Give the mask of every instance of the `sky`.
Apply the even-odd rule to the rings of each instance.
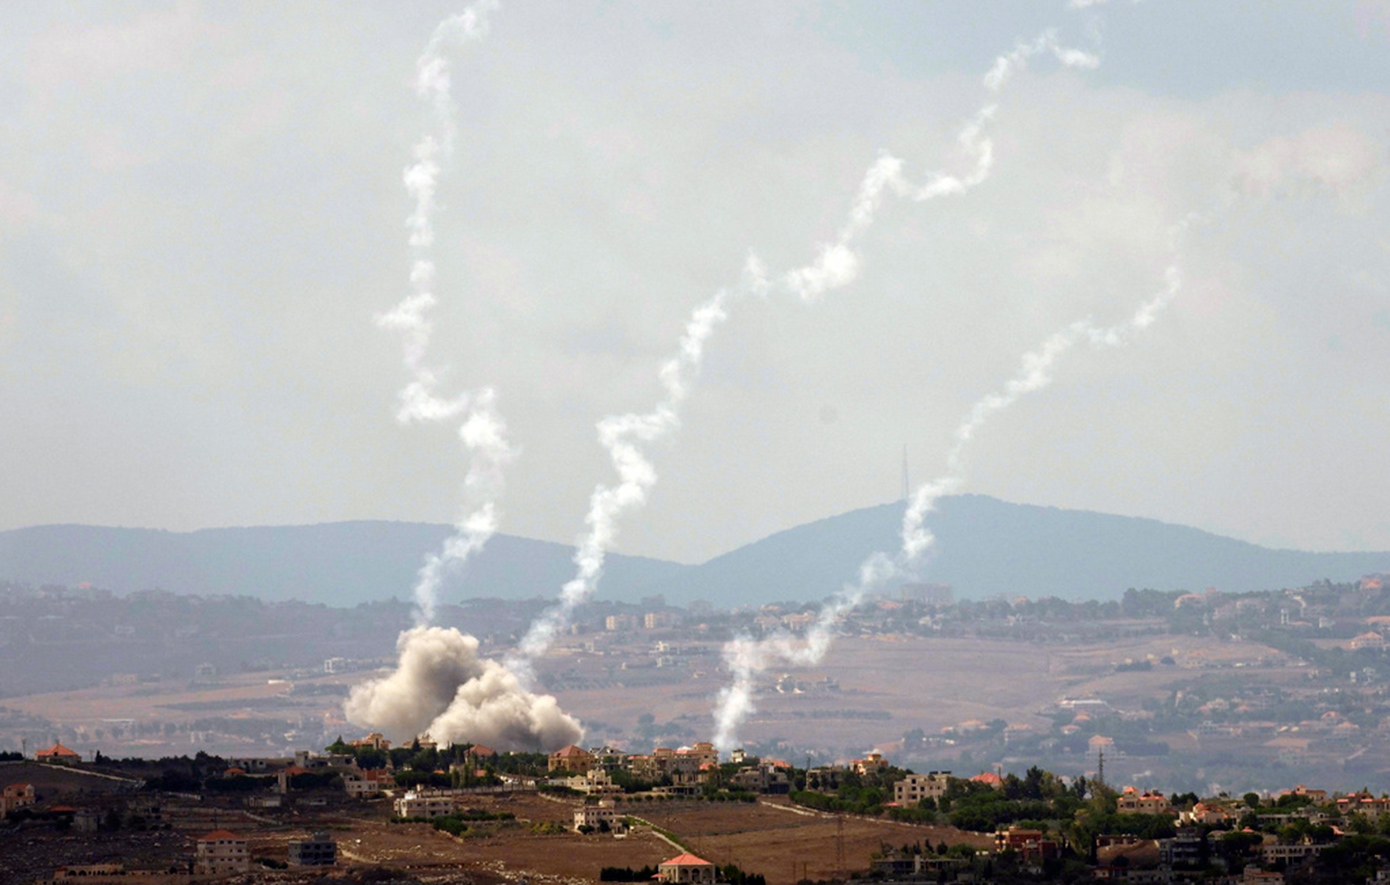
[[[1155,321],[1119,348],[1078,347],[1058,361],[1051,384],[991,419],[967,449],[964,490],[1021,502],[1157,518],[1272,546],[1320,550],[1390,549],[1390,21],[1390,1],[1203,0],[643,3],[502,0],[485,38],[452,54],[458,147],[440,177],[433,255],[438,267],[429,360],[446,388],[493,387],[517,454],[498,503],[501,532],[571,543],[581,532],[591,490],[615,478],[594,426],[607,414],[647,410],[662,396],[658,376],[694,306],[738,280],[751,253],[775,273],[809,263],[844,225],[865,172],[885,153],[901,159],[906,179],[970,171],[957,134],[992,99],[992,171],[969,192],[921,203],[889,196],[857,244],[859,273],[812,305],[777,293],[739,299],[711,338],[676,431],[650,451],[659,481],[616,539],[617,551],[697,562],[796,524],[899,498],[904,445],[913,483],[939,474],[970,405],[1017,373],[1020,357],[1075,320],[1119,324],[1163,288],[1168,265],[1181,269],[1182,289]],[[430,119],[411,82],[433,27],[463,4],[305,3],[6,3],[0,21],[0,529],[58,522],[173,529],[374,519],[448,522],[459,516],[467,458],[452,427],[396,423],[397,392],[408,379],[398,337],[373,322],[410,292],[404,171]],[[1100,59],[1093,70],[1039,55],[994,97],[981,82],[996,58],[1045,30]]]

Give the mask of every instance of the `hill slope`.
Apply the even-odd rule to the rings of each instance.
[[[269,600],[295,599],[344,606],[393,597],[408,599],[424,555],[437,549],[453,529],[444,525],[372,521],[295,526],[210,529],[184,533],[156,530],[65,525],[36,527],[0,532],[0,577],[27,582],[75,585],[84,581],[119,592],[160,587],[181,593],[250,595]],[[446,600],[462,596],[522,598],[553,596],[573,572],[572,548],[565,545],[498,534],[462,573],[449,577],[440,595]],[[658,560],[610,555],[605,582],[610,598],[633,599],[658,592],[687,566]]]
[[[928,523],[938,539],[934,555],[921,570],[922,580],[951,584],[961,599],[1000,594],[1115,599],[1128,587],[1252,590],[1305,585],[1319,579],[1346,580],[1390,568],[1390,553],[1316,553],[1269,549],[1187,527],[1145,519],[1008,503],[984,496],[966,495],[944,498]],[[337,605],[408,595],[421,559],[449,534],[448,526],[389,522],[347,522],[307,526],[212,529],[188,533],[81,526],[45,526],[0,532],[0,577],[33,583],[92,584],[120,591],[157,587],[197,594],[246,594],[273,600],[294,598]],[[857,510],[783,531],[694,567],[639,557],[610,556],[600,596],[629,602],[660,592],[677,604],[700,598],[725,606],[788,600],[819,600],[855,577],[859,563],[874,550],[896,550],[901,503]],[[445,600],[464,596],[522,598],[553,596],[572,573],[570,546],[500,534],[441,594]]]
[[[953,585],[958,598],[979,598],[998,594],[1108,599],[1120,597],[1127,587],[1201,590],[1211,585],[1229,592],[1301,586],[1322,578],[1344,580],[1390,569],[1390,553],[1316,553],[1270,549],[1191,528],[1147,519],[1009,503],[977,494],[944,497],[926,523],[938,538],[933,553],[921,570],[922,580]],[[667,593],[673,597],[701,593],[712,602],[820,599],[856,577],[858,566],[872,550],[896,551],[903,505],[897,503],[859,510],[789,529],[715,558],[680,577],[683,593]]]

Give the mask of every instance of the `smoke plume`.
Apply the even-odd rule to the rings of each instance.
[[[965,192],[987,179],[992,163],[992,143],[981,131],[996,109],[992,103],[981,109],[958,136],[959,147],[974,160],[969,171],[961,176],[938,172],[921,185],[910,182],[902,176],[903,161],[885,153],[867,171],[845,224],[832,242],[821,245],[813,262],[770,279],[760,259],[750,254],[738,286],[722,290],[695,308],[686,324],[677,353],[664,363],[658,375],[665,395],[650,412],[605,417],[598,424],[598,439],[608,452],[619,481],[614,487],[601,484],[593,491],[585,521],[587,530],[577,544],[575,576],[563,586],[558,602],[539,617],[525,635],[507,665],[529,674],[532,661],[547,651],[557,635],[570,622],[574,609],[592,597],[600,579],[606,554],[616,540],[622,517],[643,507],[658,476],[646,453],[647,447],[680,427],[680,409],[700,368],[709,336],[728,316],[729,302],[749,294],[765,296],[782,291],[810,304],[829,291],[850,284],[858,275],[859,257],[853,244],[870,228],[886,189],[917,202]],[[985,87],[994,94],[1035,54],[1051,51],[1064,65],[1094,68],[1096,57],[1059,45],[1052,30],[998,58],[985,79]]]
[[[1128,320],[1110,327],[1098,327],[1089,320],[1078,320],[1046,339],[1040,347],[1023,355],[1018,372],[1001,388],[976,401],[956,430],[943,475],[918,487],[910,498],[902,520],[900,551],[894,556],[878,551],[861,563],[857,583],[844,587],[824,605],[802,639],[781,630],[759,641],[739,636],[725,645],[722,656],[732,676],[731,684],[720,691],[716,704],[714,745],[723,752],[737,747],[740,724],[755,710],[753,695],[758,675],[777,663],[805,667],[820,662],[832,643],[839,621],[860,603],[865,595],[893,578],[908,576],[935,540],[924,521],[941,496],[960,489],[966,479],[964,452],[979,429],[989,418],[1013,405],[1019,398],[1049,386],[1055,362],[1079,342],[1111,347],[1124,345],[1131,333],[1147,328],[1178,293],[1182,280],[1176,264],[1169,264],[1164,273],[1165,287],[1141,305]]]
[[[458,432],[470,459],[464,486],[464,506],[453,533],[438,552],[430,554],[419,571],[413,592],[417,626],[433,622],[439,585],[449,567],[457,567],[482,548],[497,529],[496,501],[501,493],[504,469],[516,454],[506,440],[506,425],[496,409],[496,393],[489,388],[445,398],[436,393],[441,374],[424,363],[433,329],[428,314],[438,301],[434,293],[435,267],[432,257],[437,186],[442,166],[453,154],[457,133],[451,94],[451,68],[446,52],[461,45],[482,39],[488,31],[488,14],[498,8],[497,0],[483,0],[438,24],[417,64],[415,92],[430,108],[434,127],[413,148],[414,163],[404,171],[404,184],[415,205],[406,222],[413,259],[410,273],[411,293],[392,310],[375,318],[378,326],[399,332],[403,338],[404,361],[411,378],[400,393],[397,418],[401,423],[446,421],[466,414]]]
[[[344,707],[348,719],[356,725],[379,732],[395,742],[406,742],[425,731],[442,744],[464,742],[481,743],[498,750],[549,751],[581,740],[584,732],[576,720],[561,711],[554,696],[534,694],[522,687],[515,674],[497,661],[478,657],[478,640],[453,628],[417,627],[403,632],[397,642],[398,664],[390,675],[354,686]]]
[[[441,375],[424,362],[433,328],[428,314],[434,306],[433,220],[441,165],[451,157],[456,139],[448,50],[481,39],[488,31],[487,15],[498,7],[496,0],[483,0],[438,25],[417,65],[416,92],[431,108],[435,128],[414,146],[414,163],[404,171],[404,184],[415,205],[407,223],[412,254],[411,294],[391,311],[376,318],[379,326],[401,332],[409,381],[401,391],[397,419],[403,423],[447,421],[463,415],[458,434],[470,457],[464,485],[464,511],[442,549],[427,556],[414,587],[416,626],[399,634],[397,668],[387,676],[354,686],[344,707],[347,720],[403,743],[426,731],[440,743],[475,742],[503,750],[552,750],[581,739],[584,732],[576,720],[562,712],[553,696],[531,693],[501,662],[478,657],[478,640],[453,628],[432,627],[438,588],[446,572],[480,551],[497,529],[496,502],[501,493],[504,469],[516,455],[506,438],[506,426],[496,409],[496,394],[490,387],[445,398],[437,392]]]

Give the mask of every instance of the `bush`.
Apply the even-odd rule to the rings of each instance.
[[[604,867],[600,870],[599,881],[622,882],[641,882],[649,881],[659,873],[656,867],[645,866],[639,869],[635,869],[628,867]]]

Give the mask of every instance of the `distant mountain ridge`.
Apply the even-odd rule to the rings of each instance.
[[[920,575],[922,580],[953,585],[959,598],[1016,595],[1107,599],[1119,597],[1127,587],[1242,591],[1302,586],[1319,579],[1350,580],[1369,573],[1390,571],[1390,552],[1324,553],[1269,549],[1195,529],[1148,519],[1009,503],[977,494],[944,498],[927,523],[938,540]],[[76,526],[41,526],[0,532],[0,579],[73,585],[84,582],[119,591],[159,588],[185,593],[250,595],[272,600],[295,598],[338,606],[408,595],[423,555],[438,548],[452,528],[433,524],[361,521],[301,526],[209,529],[191,532]],[[660,593],[675,604],[702,598],[721,606],[823,598],[853,579],[862,560],[875,550],[896,550],[902,503],[862,509],[791,528],[696,565],[610,554],[599,597],[632,602]],[[572,547],[500,534],[441,593],[444,601],[466,597],[529,598],[553,596],[572,573]]]
[[[248,595],[270,600],[294,599],[343,606],[392,598],[409,599],[423,556],[438,549],[454,529],[449,525],[378,521],[355,521],[301,526],[221,528],[185,532],[72,525],[41,526],[0,532],[0,579],[71,585],[87,582],[119,592],[158,588],[184,593]],[[446,578],[440,597],[445,601],[465,596],[524,598],[552,596],[573,573],[571,546],[499,534],[459,572]],[[659,560],[613,554],[607,560],[606,583],[614,598],[635,600],[655,593],[688,566]]]

